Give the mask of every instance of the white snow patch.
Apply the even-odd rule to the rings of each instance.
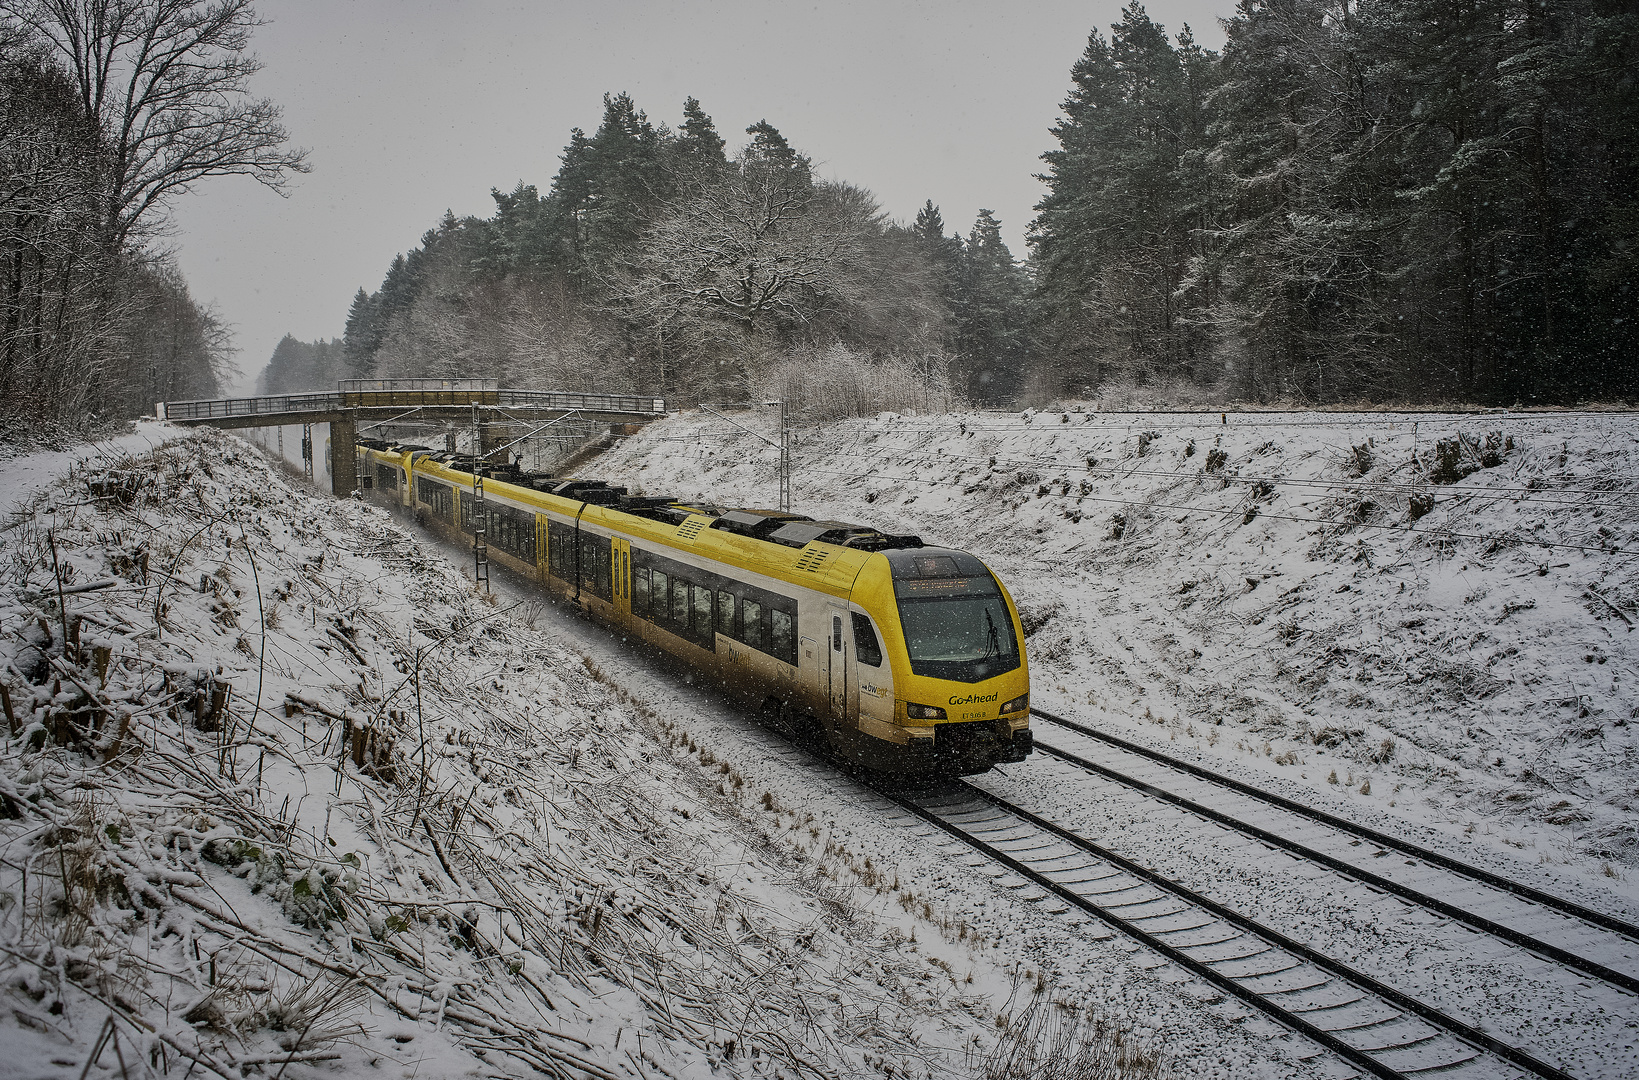
[[[1241,1010],[1202,1006],[1158,976],[1126,970],[1119,941],[1053,945],[1063,925],[1043,912],[970,907],[970,892],[942,893],[950,857],[907,828],[861,806],[858,785],[805,763],[745,719],[643,671],[598,671],[599,635],[552,610],[477,595],[441,555],[376,508],[298,490],[238,438],[197,431],[125,460],[79,454],[61,483],[13,487],[25,500],[0,530],[0,673],[17,724],[0,765],[0,1035],[9,1075],[202,1074],[468,1076],[943,1076],[968,1074],[1030,1001],[1049,996],[1093,1007],[1140,1043],[1166,1048],[1189,1076],[1289,1076],[1294,1052]],[[1074,954],[1074,982],[1037,982],[1053,952]],[[47,463],[22,461],[18,473],[39,477]]]

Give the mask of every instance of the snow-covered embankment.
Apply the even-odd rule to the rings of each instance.
[[[1639,745],[1639,636],[1639,417],[1622,413],[1445,416],[1375,413],[1104,414],[1072,408],[1061,412],[881,417],[796,431],[792,509],[818,517],[858,521],[975,551],[992,563],[1016,594],[1028,629],[1036,705],[1151,740],[1315,803],[1606,907],[1639,910]],[[588,472],[641,491],[733,505],[772,506],[777,497],[774,453],[713,415],[687,413],[648,427],[587,467]]]
[[[676,722],[624,699],[520,608],[475,594],[446,561],[376,508],[297,490],[239,439],[196,431],[133,460],[100,461],[29,497],[1,530],[0,681],[8,689],[11,725],[0,774],[0,961],[7,1008],[0,1024],[6,1076],[161,1075],[645,1076],[952,1075],[997,1043],[997,1009],[1030,1000],[1031,979],[940,918],[912,884],[848,861],[807,813],[756,791]]]

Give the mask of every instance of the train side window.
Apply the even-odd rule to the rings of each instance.
[[[840,616],[833,616],[832,621],[831,646],[832,650],[836,652],[841,652],[843,645],[842,620]]]
[[[717,604],[716,627],[717,632],[726,636],[734,637],[735,623],[735,603],[736,599],[734,593],[726,590],[718,590],[717,595]]]
[[[672,581],[671,616],[673,621],[683,627],[687,627],[689,618],[689,582],[683,579],[674,577]]]
[[[766,642],[764,630],[762,604],[747,597],[742,603],[742,635],[740,639],[753,648],[762,651],[766,651]]]
[[[552,576],[566,582],[570,581],[574,575],[575,558],[574,531],[561,523],[551,522],[548,526],[548,553],[549,569]]]
[[[712,635],[712,608],[713,592],[708,586],[692,585],[692,628],[695,633],[709,640]]]
[[[640,615],[646,615],[649,607],[649,599],[650,571],[645,568],[637,568],[633,574],[633,600],[632,604],[633,612]]]
[[[669,593],[670,584],[668,574],[656,569],[651,571],[651,602],[652,620],[657,621],[665,621],[668,615]]]
[[[612,561],[611,540],[606,537],[582,534],[580,548],[580,588],[606,600],[612,600]]]
[[[774,608],[771,612],[771,654],[788,664],[794,663],[795,654],[795,637],[792,615]]]
[[[855,654],[859,664],[876,667],[881,665],[883,657],[879,641],[869,617],[859,612],[851,612],[855,644]]]

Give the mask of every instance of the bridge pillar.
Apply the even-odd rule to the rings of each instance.
[[[479,426],[479,457],[494,464],[506,465],[510,457],[510,451],[497,449],[505,444],[505,428],[501,429],[503,437],[498,438],[492,425],[488,423],[484,423]]]
[[[333,494],[339,497],[348,497],[359,486],[356,453],[357,422],[356,417],[343,418],[330,421],[330,470]]]

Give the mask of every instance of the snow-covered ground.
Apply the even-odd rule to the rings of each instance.
[[[131,467],[153,482],[86,490],[85,470],[33,499],[0,536],[0,669],[22,726],[1,767],[0,964],[11,1010],[0,1023],[0,1076],[79,1076],[111,1015],[117,1032],[89,1074],[118,1074],[118,1050],[170,1072],[439,1075],[748,1076],[983,1075],[1001,1051],[1048,1047],[1067,1016],[1170,1056],[1175,1076],[1331,1076],[1334,1065],[1260,1018],[1099,926],[1053,912],[1039,894],[580,618],[503,577],[491,603],[464,584],[465,555],[405,529],[381,509],[304,492],[233,437],[177,433],[180,440]],[[1072,412],[881,418],[797,432],[793,508],[969,548],[998,569],[1026,613],[1036,703],[1625,916],[1636,916],[1634,706],[1639,424],[1630,417],[1118,416]],[[1328,878],[1298,881],[1277,861],[1034,758],[983,782],[1056,811],[1111,846],[1147,857],[1387,976],[1589,1076],[1621,1076],[1634,1022],[1602,997],[1519,965]],[[776,503],[774,454],[717,416],[686,414],[647,427],[583,471],[638,489],[740,506]],[[48,526],[67,587],[117,583],[66,597],[82,649],[64,660]],[[1473,440],[1446,484],[1436,446],[1461,432]]]
[[[1081,1046],[1138,1060],[1126,1075],[1152,1075],[1137,1047],[1168,1053],[1186,1075],[1285,1075],[1291,1067],[1260,1029],[1200,1007],[1129,965],[1124,944],[1098,933],[1070,947],[1080,982],[1052,981],[1027,943],[1063,926],[1043,911],[941,890],[951,861],[922,834],[876,811],[852,780],[823,770],[728,709],[531,594],[479,596],[440,550],[374,507],[301,490],[240,439],[199,431],[120,462],[87,451],[55,485],[30,484],[0,530],[0,672],[13,718],[0,768],[0,1076],[317,1075],[658,1077],[983,1075],[987,1057],[1052,1044],[1042,1030],[1081,1023]]]
[[[1635,922],[1639,911],[1639,768],[1634,742],[1639,672],[1639,418],[1623,414],[1451,417],[1374,414],[1111,415],[1071,410],[1020,415],[890,416],[794,432],[792,509],[966,548],[984,556],[1015,591],[1027,627],[1035,704]],[[979,782],[1585,1078],[1632,1075],[1639,1018],[1629,993],[1571,974],[1344,879],[1291,861],[1209,823],[1040,756]],[[589,473],[639,492],[743,506],[774,505],[778,491],[774,454],[710,413],[678,415],[646,429],[591,465]],[[1108,964],[1021,924],[1020,946],[1064,985],[1109,983]],[[1584,956],[1633,971],[1632,947],[1600,942]],[[1099,758],[1096,746],[1044,723],[1040,737]],[[1480,890],[1447,895],[1478,913],[1499,910]],[[954,867],[944,894],[978,904]]]
[[[1607,906],[1639,911],[1639,743],[1639,637],[1639,417],[1626,413],[1441,416],[1398,414],[1109,414],[1068,412],[881,417],[794,432],[792,509],[817,517],[856,521],[975,551],[990,562],[1021,601],[1037,706],[1148,740],[1373,824],[1383,824]],[[776,455],[714,415],[687,413],[648,427],[589,466],[589,473],[636,490],[741,506],[777,503]]]
[[[58,480],[71,468],[89,468],[106,467],[131,455],[149,450],[177,434],[171,426],[139,420],[132,431],[94,442],[73,444],[60,449],[33,450],[14,447],[0,439],[0,510],[32,498]]]

